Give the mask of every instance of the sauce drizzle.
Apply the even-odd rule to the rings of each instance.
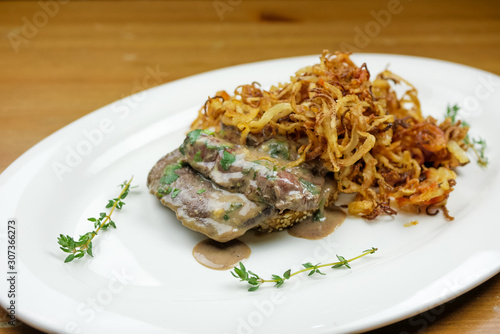
[[[218,242],[211,239],[205,239],[193,247],[193,255],[197,262],[208,268],[218,270],[223,270],[232,269],[236,264],[250,256],[251,250],[246,244],[236,239],[223,243]]]
[[[324,238],[332,233],[344,222],[346,215],[342,210],[336,209],[332,209],[324,208],[324,218],[318,221],[314,221],[313,217],[310,217],[299,223],[294,225],[287,230],[289,234],[295,237],[307,239],[312,240],[318,240]]]

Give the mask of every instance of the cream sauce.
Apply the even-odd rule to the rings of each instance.
[[[324,218],[318,221],[314,221],[312,217],[308,218],[301,222],[292,226],[292,227],[287,230],[289,234],[295,237],[307,239],[312,240],[316,240],[324,238],[332,233],[345,221],[346,215],[342,210],[336,209],[329,209],[325,208],[324,213]]]
[[[218,270],[224,270],[231,269],[241,261],[249,257],[251,253],[251,249],[244,243],[236,239],[224,243],[220,243],[210,239],[205,239],[197,244],[193,249],[193,255],[197,262],[208,268]]]

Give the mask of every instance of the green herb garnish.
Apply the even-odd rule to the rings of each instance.
[[[314,195],[318,195],[319,193],[318,187],[312,183],[308,181],[301,178],[299,180],[304,187],[312,194]]]
[[[175,170],[182,168],[182,164],[180,162],[176,164],[171,164],[166,166],[163,173],[163,177],[160,180],[160,184],[164,185],[168,185],[177,180],[179,176],[175,172]]]
[[[188,141],[192,146],[196,141],[199,137],[200,137],[202,133],[209,135],[213,135],[214,131],[206,129],[205,130],[199,129],[197,129],[192,131],[187,134],[187,137],[183,143],[179,148],[180,154],[181,152],[184,156],[185,154],[186,146]]]
[[[202,162],[203,161],[201,157],[201,150],[197,151],[197,152],[193,158],[193,161],[197,163],[200,162]]]
[[[64,252],[69,253],[64,262],[66,263],[83,257],[87,254],[93,257],[92,248],[92,240],[101,230],[104,231],[111,227],[116,228],[116,223],[110,218],[115,209],[120,210],[125,204],[123,201],[129,193],[133,177],[131,177],[129,181],[125,181],[120,185],[122,190],[118,196],[109,201],[105,208],[110,209],[108,214],[105,212],[101,212],[98,218],[88,218],[89,221],[94,223],[94,230],[81,235],[77,242],[70,236],[61,234],[58,238],[58,243],[61,247],[59,248]]]
[[[310,270],[308,276],[312,276],[314,274],[326,275],[326,274],[322,272],[317,268],[319,268],[319,264],[313,265],[309,262],[301,265],[303,266],[303,267]],[[339,257],[338,254],[337,257]]]
[[[485,155],[485,152],[487,145],[485,140],[481,138],[477,139],[476,138],[472,138],[472,142],[470,139],[468,135],[464,138],[464,141],[474,152],[476,156],[478,164],[484,167],[486,167],[488,163],[488,159]]]
[[[197,129],[192,131],[187,134],[187,138],[189,139],[189,142],[192,146],[196,141],[199,137],[200,137],[202,133],[209,135],[213,135],[215,133],[212,131],[207,129],[203,130],[201,129]]]
[[[269,148],[269,153],[272,157],[277,158],[281,158],[287,160],[288,160],[290,155],[288,146],[286,142],[272,142],[268,144]]]
[[[225,215],[223,217],[224,220],[229,220],[229,214],[241,208],[244,205],[241,203],[231,203],[229,209],[225,211]]]
[[[208,144],[207,140],[205,143],[205,147],[206,145],[207,149],[210,149],[216,150],[218,151],[223,150],[227,148],[231,148],[233,146],[229,145],[214,145]]]
[[[157,191],[157,198],[161,199],[164,196],[171,194],[171,198],[174,199],[180,193],[181,189],[173,188],[169,186],[168,188],[160,187]]]
[[[230,207],[230,211],[229,212],[235,211],[236,210],[242,207],[244,205],[241,203],[231,203]]]
[[[180,193],[181,189],[180,189],[174,188],[176,189],[173,189],[171,196],[172,200],[173,199]]]
[[[458,113],[459,109],[460,109],[458,105],[454,104],[456,105],[450,106],[448,104],[446,114],[445,113],[445,118],[450,118],[452,123],[455,123]]]
[[[190,144],[193,145],[200,136],[202,131],[201,129],[197,129],[192,131],[187,134],[187,139],[188,139]]]
[[[322,198],[319,204],[319,208],[317,209],[313,215],[313,221],[315,221],[316,222],[325,220],[324,212],[324,208],[325,200],[326,199]]]
[[[205,189],[201,189],[197,191],[197,194],[201,194],[205,192],[207,190]]]
[[[250,286],[249,291],[256,291],[263,283],[274,283],[277,288],[283,285],[285,281],[290,279],[292,277],[301,273],[308,272],[308,276],[311,276],[315,274],[326,275],[326,274],[320,271],[319,268],[326,267],[330,267],[336,269],[343,267],[351,268],[349,263],[366,255],[375,253],[378,249],[376,248],[372,248],[362,252],[362,254],[348,260],[347,260],[342,256],[337,255],[338,262],[336,262],[325,264],[318,264],[314,265],[309,262],[302,264],[304,268],[293,273],[291,273],[291,268],[285,271],[282,276],[278,275],[272,275],[272,279],[267,280],[260,277],[260,276],[249,270],[240,262],[238,267],[234,267],[234,271],[230,273],[236,278],[243,282],[247,282]]]
[[[172,189],[172,187],[166,187],[168,188],[160,187],[157,191],[157,197],[160,198],[171,193]]]
[[[225,150],[224,149],[223,155],[223,159],[221,159],[220,163],[222,168],[227,171],[228,170],[230,165],[236,160],[235,156]]]
[[[478,164],[484,167],[486,167],[488,163],[488,159],[485,155],[485,151],[487,146],[485,140],[481,138],[478,139],[474,138],[471,139],[468,134],[464,137],[464,142],[468,147],[472,149],[476,156]],[[454,123],[459,120],[457,118],[460,107],[456,104],[452,106],[447,106],[447,110],[445,116],[446,118],[450,118],[452,123]],[[468,123],[462,120],[461,125],[465,127],[469,127]]]
[[[271,174],[269,175],[268,176],[267,174],[266,179],[270,181],[275,181],[277,177],[275,176],[277,175]]]

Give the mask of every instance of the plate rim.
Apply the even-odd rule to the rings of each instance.
[[[37,151],[47,148],[64,131],[77,126],[86,118],[96,117],[116,103],[129,99],[143,92],[142,91],[109,103],[97,109],[86,114],[57,130],[41,140],[27,150],[11,163],[0,175],[0,193],[2,192],[7,180],[15,174],[19,172],[19,166],[26,162],[31,160]],[[259,66],[274,62],[307,60],[312,58],[318,59],[319,55],[313,55],[297,56],[271,59],[228,66],[180,78],[148,89],[146,90],[168,89],[169,86],[174,86],[180,82],[187,81],[203,76],[210,76],[217,72],[234,70],[238,68],[250,66]],[[435,62],[439,62],[460,67],[464,69],[475,71],[500,78],[499,75],[477,68],[471,66],[444,60],[425,57],[398,54],[378,53],[354,53],[353,56],[361,58],[364,56],[377,56],[381,57],[385,56],[401,58],[409,60],[419,60]],[[382,327],[428,310],[434,307],[445,303],[473,289],[491,278],[500,272],[500,266],[495,270],[491,271],[491,275],[483,277],[474,284],[469,286],[463,291],[456,295],[451,294],[448,299],[439,301],[435,304],[430,303],[426,309],[419,309],[410,315],[406,314],[397,319],[390,320],[389,322],[383,321],[370,328],[365,328],[368,330]],[[52,324],[31,321],[27,316],[25,320],[24,315],[19,315],[19,319],[28,324],[36,328],[43,330],[47,328],[53,328]],[[5,307],[3,295],[0,299],[0,304]]]

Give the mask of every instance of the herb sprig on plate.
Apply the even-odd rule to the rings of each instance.
[[[314,265],[309,262],[301,265],[305,268],[292,273],[290,268],[285,271],[282,276],[273,274],[271,279],[262,279],[260,276],[249,270],[240,262],[238,267],[234,267],[234,271],[230,273],[236,278],[240,279],[241,282],[247,282],[250,286],[248,291],[256,291],[263,283],[274,283],[276,288],[282,286],[285,282],[287,280],[296,275],[307,272],[309,277],[315,274],[327,275],[318,269],[320,268],[329,267],[336,269],[343,267],[351,268],[349,263],[370,254],[374,253],[379,249],[372,247],[371,249],[365,250],[362,254],[347,260],[343,256],[337,255],[337,260],[339,261],[325,264],[318,264]]]
[[[129,181],[124,181],[120,186],[122,190],[118,196],[108,201],[106,208],[110,209],[109,213],[103,212],[100,213],[98,218],[92,217],[87,220],[94,223],[94,230],[81,235],[77,241],[70,236],[61,234],[58,238],[58,242],[62,251],[69,254],[65,259],[65,263],[73,261],[75,259],[79,259],[87,255],[93,256],[92,249],[92,241],[97,234],[101,231],[104,231],[111,227],[116,228],[116,223],[110,218],[115,209],[120,210],[125,204],[124,200],[127,196],[131,188],[132,176]]]
[[[485,152],[487,145],[485,140],[481,138],[477,139],[478,138],[470,138],[468,133],[464,139],[464,142],[468,147],[472,149],[476,156],[478,164],[484,167],[486,167],[488,163],[488,159],[485,155]],[[445,116],[446,118],[450,118],[453,124],[458,121],[458,114],[460,107],[456,104],[452,106],[447,105],[447,110]],[[466,127],[470,126],[466,121],[460,120],[462,126]]]

